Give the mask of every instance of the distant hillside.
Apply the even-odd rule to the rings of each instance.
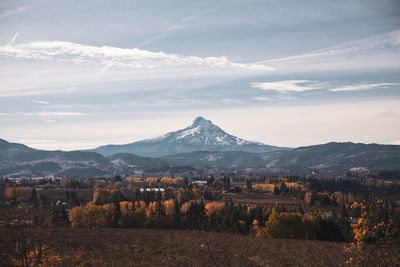
[[[274,151],[263,153],[253,153],[237,151],[227,152],[210,152],[200,151],[161,157],[162,160],[172,165],[187,165],[202,168],[268,168],[273,170],[302,171],[318,170],[325,171],[345,171],[353,168],[364,167],[371,171],[388,170],[400,170],[400,146],[392,145],[365,144],[345,143],[336,143],[332,143],[298,148],[291,150]]]
[[[179,154],[161,157],[161,159],[171,165],[180,166],[192,166],[198,168],[212,169],[213,168],[227,169],[234,168],[240,169],[251,168],[264,168],[266,164],[264,160],[262,159],[261,154],[255,153],[246,152],[238,151],[223,151],[219,152],[209,151],[195,151],[195,152]]]
[[[160,158],[141,157],[133,154],[125,153],[120,153],[118,154],[112,155],[108,157],[108,158],[112,164],[113,164],[115,169],[122,173],[128,173],[133,170],[137,169],[144,170],[144,169],[159,168],[167,164]]]
[[[187,153],[195,151],[234,151],[257,152],[264,152],[285,149],[267,145],[257,142],[248,141],[234,136],[227,133],[210,121],[198,116],[190,126],[184,129],[169,133],[154,139],[149,139],[128,144],[122,145],[110,145],[102,146],[92,150],[106,156],[112,155],[118,153],[129,153],[142,156],[151,157],[159,157],[167,155],[172,155],[180,153]]]
[[[0,175],[23,176],[43,176],[47,175],[70,176],[82,176],[84,174],[92,176],[110,174],[113,170],[113,166],[108,159],[97,153],[91,152],[73,151],[69,152],[61,151],[47,151],[34,149],[21,144],[14,143],[10,143],[4,140],[0,139]]]
[[[35,149],[33,149],[22,144],[16,143],[12,143],[5,141],[7,140],[0,139],[0,160],[6,160],[10,159],[15,155],[20,153],[33,151]]]
[[[373,144],[351,143],[352,142],[342,143],[332,142],[326,144],[302,147],[297,148],[289,151],[279,151],[263,154],[262,158],[267,162],[269,167],[282,168],[293,170],[304,170],[308,169],[327,170],[347,170],[356,167],[365,167],[372,171],[385,170],[400,170],[400,145],[385,145]]]
[[[307,172],[312,170],[345,172],[353,168],[367,169],[373,172],[384,170],[390,171],[395,170],[400,170],[400,146],[390,145],[343,143],[332,143],[296,148],[297,149],[254,153],[242,151],[196,151],[163,156],[158,158],[144,157],[128,153],[120,153],[105,157],[95,152],[73,151],[69,152],[61,151],[47,151],[34,149],[21,144],[13,143],[0,139],[0,175],[6,175],[15,177],[26,176],[43,176],[50,175],[72,177],[80,177],[118,174],[129,174],[139,170],[150,170],[154,172],[166,170],[171,171],[176,170],[190,170],[190,168],[207,169],[228,169],[265,168],[275,171],[294,171]]]

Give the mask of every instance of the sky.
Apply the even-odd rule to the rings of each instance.
[[[304,0],[178,1],[107,1],[1,0],[0,5],[0,138],[42,149],[56,149],[69,150],[86,149],[108,144],[123,144],[154,137],[186,127],[198,116],[203,116],[235,136],[276,146],[294,147],[325,143],[334,141],[391,144],[400,144],[400,0]]]

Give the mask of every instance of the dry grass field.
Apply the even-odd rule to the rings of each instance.
[[[54,254],[52,266],[341,266],[346,260],[342,250],[346,243],[258,238],[252,235],[246,236],[235,234],[182,230],[125,229],[71,229],[57,229],[47,236],[48,253]],[[12,240],[12,234],[7,235],[3,232],[1,237],[3,241],[1,247],[2,262],[0,262],[0,266],[7,266],[7,256],[15,254],[15,245]]]
[[[289,197],[279,195],[275,195],[271,192],[267,192],[269,193],[243,193],[239,194],[231,193],[227,193],[223,194],[223,200],[230,199],[235,203],[240,204],[260,205],[265,204],[304,204],[304,201]]]

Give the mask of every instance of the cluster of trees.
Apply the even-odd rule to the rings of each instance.
[[[269,238],[283,238],[306,239],[328,240],[341,241],[345,241],[345,237],[339,224],[332,219],[323,219],[310,216],[306,216],[300,213],[292,212],[283,212],[281,213],[273,212],[269,217],[264,226],[257,229],[257,235]]]
[[[316,204],[322,206],[339,206],[346,205],[350,206],[354,201],[361,201],[373,197],[378,197],[387,200],[397,200],[399,197],[400,185],[394,183],[390,183],[384,186],[379,186],[375,184],[366,184],[359,180],[341,179],[337,180],[333,179],[319,179],[296,177],[281,178],[267,177],[264,184],[253,184],[252,187],[253,191],[268,192],[273,192],[274,195],[279,195],[297,198],[305,201],[306,203],[311,205]]]
[[[29,202],[35,207],[39,205],[44,206],[48,205],[47,197],[43,194],[39,194],[36,190],[35,187],[23,186],[11,186],[13,187],[9,187],[5,188],[5,196],[10,199],[12,204],[14,204],[24,202]]]
[[[304,186],[300,183],[296,182],[289,182],[288,179],[284,178],[266,178],[264,184],[256,184],[252,185],[252,189],[257,191],[266,192],[273,192],[274,195],[279,195],[292,196],[300,198],[304,198],[305,190]]]
[[[111,227],[132,228],[164,228],[197,229],[241,233],[245,234],[257,230],[260,236],[269,237],[330,240],[341,241],[345,239],[340,225],[337,220],[317,218],[306,216],[300,206],[292,206],[287,208],[272,205],[254,206],[235,204],[230,200],[224,203],[204,200],[204,190],[193,188],[185,188],[168,193],[154,192],[152,200],[144,201],[139,197],[134,200],[129,200],[122,191],[103,189],[97,189],[94,193],[93,201],[84,206],[77,206],[70,211],[69,218],[72,227],[103,228]]]
[[[210,189],[202,191],[195,188],[184,188],[174,191],[167,191],[163,193],[156,191],[146,191],[140,192],[137,188],[134,194],[126,195],[122,190],[112,190],[99,188],[95,190],[92,201],[85,206],[73,208],[70,213],[71,226],[76,227],[131,227],[184,228],[183,223],[185,221],[192,225],[203,222],[202,218],[205,216],[205,205],[202,200],[205,196],[211,198],[214,192]]]
[[[28,201],[30,195],[32,190],[31,187],[27,186],[21,186],[15,187],[17,186],[11,186],[13,187],[9,187],[5,188],[5,193],[6,197],[16,202]]]
[[[295,213],[304,216],[305,210],[301,205],[260,205],[256,206],[242,205],[235,205],[232,201],[220,202],[221,194],[217,191],[224,186],[215,181],[210,181],[210,185],[203,188],[194,188],[189,186],[175,190],[168,190],[164,192],[140,190],[131,186],[125,187],[116,186],[121,182],[116,182],[112,188],[98,188],[94,191],[92,201],[84,206],[79,206],[79,200],[75,191],[66,190],[66,199],[73,208],[67,215],[62,205],[57,205],[53,207],[52,219],[54,224],[58,226],[70,223],[72,227],[105,228],[111,227],[134,228],[163,228],[200,229],[243,233],[247,233],[255,229],[264,229],[260,236],[275,237],[268,231],[264,231],[271,214],[286,214]],[[334,220],[313,220],[313,233],[307,231],[307,235],[286,235],[287,238],[303,238],[327,240],[342,240],[345,233],[349,231],[349,223],[344,220],[338,220],[336,215]],[[26,199],[32,199],[32,203],[38,204],[39,197],[34,189],[16,190],[9,187],[8,191],[10,196],[15,196],[18,191],[24,192]],[[323,236],[321,229],[327,229],[335,235]],[[340,219],[347,216],[347,212],[339,215]],[[296,224],[295,228],[303,228],[302,224]]]
[[[385,170],[387,171],[380,171],[375,179],[376,178],[388,180],[399,180],[400,178],[400,170],[393,170],[389,171]]]
[[[175,178],[167,177],[163,177],[160,179],[160,183],[164,184],[173,185],[182,184],[184,179],[182,178]]]
[[[107,203],[98,205],[93,201],[82,207],[79,206],[72,209],[69,217],[72,227],[101,228],[113,227],[132,228],[164,228],[197,229],[249,233],[254,217],[265,217],[263,210],[255,209],[251,209],[244,205],[235,205],[231,202],[222,203],[212,202],[205,204],[203,200],[191,200],[187,202],[181,203],[174,199],[169,200],[147,202],[141,201],[134,202],[126,201]]]
[[[273,192],[275,187],[277,186],[273,184],[254,184],[253,186],[252,184],[252,189],[258,191]]]

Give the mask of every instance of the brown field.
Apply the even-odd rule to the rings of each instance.
[[[238,194],[232,193],[227,193],[223,194],[223,200],[231,199],[234,203],[241,204],[250,204],[254,205],[271,204],[304,204],[304,201],[288,197],[278,195],[274,195],[272,194],[274,193],[271,192],[267,193],[242,193]]]
[[[66,229],[55,229],[46,239],[52,253],[60,256],[61,266],[342,266],[346,259],[342,252],[345,243],[294,240],[272,239],[259,238],[252,235],[245,236],[236,234],[180,230],[128,229]],[[7,266],[7,258],[15,253],[15,243],[12,239],[13,234],[2,231],[1,237],[2,241],[0,257],[0,266]]]
[[[65,200],[66,198],[66,192],[68,191],[77,193],[77,195],[82,205],[92,200],[93,193],[94,189],[80,189],[60,188],[53,188],[51,189],[47,189],[43,190],[37,189],[37,192],[41,194],[45,195],[48,201],[54,203],[58,201],[59,200]]]

